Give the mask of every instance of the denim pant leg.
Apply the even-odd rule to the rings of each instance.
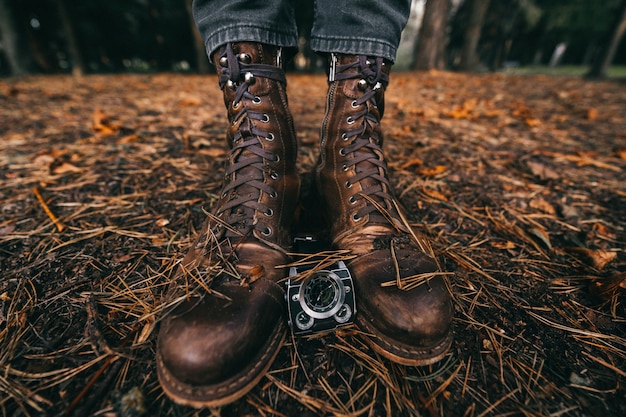
[[[196,25],[204,40],[207,53],[210,57],[217,48],[229,42],[244,41],[259,42],[284,47],[297,48],[298,44],[297,28],[295,20],[293,0],[193,0],[193,14]]]
[[[317,52],[331,52],[382,57],[394,62],[400,39],[401,33],[409,18],[411,4],[411,0],[315,0],[315,19],[311,34],[311,48]]]

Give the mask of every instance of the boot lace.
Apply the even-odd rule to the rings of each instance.
[[[359,199],[363,198],[367,200],[367,204],[352,215],[356,222],[368,214],[370,220],[382,223],[389,223],[389,213],[395,212],[395,208],[387,173],[388,169],[382,150],[382,143],[383,139],[380,133],[380,115],[378,111],[374,115],[373,110],[378,110],[377,95],[381,96],[389,81],[389,76],[382,70],[384,61],[381,57],[370,58],[363,56],[359,56],[357,61],[347,64],[335,66],[334,81],[354,79],[359,79],[358,88],[364,93],[350,104],[355,111],[348,117],[347,122],[353,128],[343,133],[341,139],[349,144],[340,150],[342,156],[353,154],[353,157],[342,167],[345,171],[354,165],[356,174],[348,179],[345,185],[349,188],[356,183],[360,182],[363,190],[351,199],[350,203],[354,203]]]
[[[264,180],[266,173],[275,178],[278,173],[272,172],[266,163],[279,161],[279,155],[263,148],[261,141],[272,141],[276,139],[273,133],[262,128],[270,121],[268,115],[248,107],[244,100],[257,104],[261,104],[261,98],[250,93],[249,89],[257,77],[270,79],[285,84],[286,80],[282,69],[271,65],[252,63],[249,55],[245,54],[236,55],[230,43],[219,61],[221,71],[218,82],[221,89],[229,88],[234,90],[233,109],[238,110],[231,118],[231,124],[239,126],[232,138],[232,147],[229,157],[230,162],[225,172],[225,185],[222,192],[223,203],[217,213],[226,229],[226,237],[240,237],[249,234],[254,228],[266,237],[272,235],[272,229],[261,220],[254,221],[255,212],[259,212],[268,217],[273,216],[273,209],[260,202],[261,191],[273,198],[278,198],[276,190]]]

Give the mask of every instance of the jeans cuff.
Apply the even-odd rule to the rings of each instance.
[[[251,42],[257,42],[281,47],[294,48],[298,48],[298,40],[297,33],[293,32],[282,32],[258,26],[248,25],[237,25],[224,28],[209,34],[205,38],[205,47],[210,60],[213,52],[223,45],[229,42],[240,42],[244,41]]]
[[[363,55],[381,57],[395,63],[397,47],[386,42],[382,42],[378,39],[364,38],[354,38],[350,37],[342,38],[339,37],[327,38],[311,36],[311,48],[316,52],[349,54],[354,55]]]

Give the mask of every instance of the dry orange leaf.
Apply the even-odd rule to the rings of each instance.
[[[596,119],[598,115],[598,110],[594,108],[590,108],[588,109],[587,110],[586,117],[587,119],[592,121]]]
[[[190,96],[184,98],[179,102],[181,106],[187,107],[188,106],[198,106],[202,104],[202,102],[199,98]]]
[[[609,251],[601,250],[594,250],[586,248],[575,247],[567,249],[571,252],[581,255],[583,259],[597,269],[601,270],[609,263],[617,257],[617,253]]]
[[[100,109],[96,109],[93,113],[93,129],[94,131],[103,135],[110,135],[115,133],[119,129],[119,125],[113,124],[108,116]]]
[[[139,139],[139,135],[135,134],[131,134],[123,137],[118,140],[117,141],[118,144],[126,144],[134,142],[138,140]]]
[[[506,242],[496,241],[494,241],[490,242],[490,245],[495,248],[505,250],[513,249],[517,246],[512,242],[507,240]]]
[[[541,123],[541,121],[540,120],[536,118],[532,118],[528,117],[529,118],[525,118],[524,121],[528,127],[535,127],[540,125]]]
[[[531,227],[528,231],[531,235],[537,237],[548,249],[552,249],[552,246],[550,238],[548,232],[544,229],[540,227],[536,226],[535,227]]]
[[[76,172],[80,172],[83,170],[82,169],[74,165],[67,162],[63,162],[63,163],[53,169],[52,172],[54,174],[62,174]]]
[[[531,208],[539,210],[547,214],[552,214],[552,215],[556,214],[556,209],[550,203],[545,200],[540,198],[538,198],[530,200],[529,205]]]
[[[426,168],[420,169],[417,171],[420,175],[429,176],[434,176],[442,173],[446,171],[448,167],[441,165],[439,165],[433,168]]]
[[[428,189],[424,187],[425,188],[422,188],[423,193],[432,198],[443,201],[447,202],[449,200],[448,199],[445,195],[440,192],[436,190]]]
[[[207,149],[202,149],[198,150],[198,153],[204,155],[215,158],[217,157],[221,157],[227,154],[226,150],[222,148],[209,148]]]
[[[612,299],[617,292],[621,289],[626,289],[626,272],[619,272],[609,277],[603,278],[595,278],[592,282],[590,286],[591,292],[603,299],[608,300]]]
[[[407,162],[402,165],[401,164],[401,169],[406,169],[413,166],[420,166],[423,164],[423,160],[422,160],[419,158],[414,158],[407,161]]]

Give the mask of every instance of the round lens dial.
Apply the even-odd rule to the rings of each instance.
[[[311,316],[319,319],[331,317],[341,308],[345,298],[345,291],[339,278],[333,273],[327,271],[323,271],[315,274],[302,285],[301,290],[301,304],[304,310]]]

